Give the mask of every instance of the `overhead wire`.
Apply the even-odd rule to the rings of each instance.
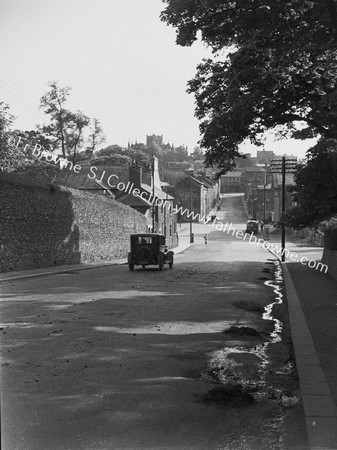
[[[22,95],[26,96],[29,101],[34,102],[36,101],[29,93],[22,88],[15,82],[0,72],[0,76],[6,80],[1,80],[8,85],[13,89],[18,91]],[[14,85],[14,87],[13,88],[10,84]],[[9,83],[7,82],[11,82]]]
[[[5,92],[3,92],[1,86],[0,89],[0,93],[1,91],[3,95],[10,99],[10,101],[12,101],[14,102],[28,111],[32,114],[33,114],[37,117],[41,119],[43,116],[39,114],[30,107],[20,102],[16,99],[12,97],[8,94]]]
[[[41,120],[46,119],[42,113],[39,113],[35,105],[35,100],[33,100],[33,97],[28,94],[14,82],[0,72],[0,76],[5,79],[0,79],[0,91],[4,97],[22,107],[28,111],[33,114]],[[10,81],[13,85],[12,87],[6,80]],[[18,86],[18,88],[14,87]]]

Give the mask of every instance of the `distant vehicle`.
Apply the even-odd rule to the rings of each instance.
[[[128,254],[128,263],[130,271],[134,270],[134,266],[140,265],[144,268],[149,265],[158,265],[159,270],[163,270],[165,264],[168,264],[171,269],[173,267],[174,251],[168,251],[165,240],[165,235],[157,233],[144,233],[142,234],[132,234],[130,237],[130,251]]]
[[[259,222],[258,220],[254,220],[250,219],[252,220],[248,220],[246,224],[246,233],[254,234],[259,232],[260,231]]]

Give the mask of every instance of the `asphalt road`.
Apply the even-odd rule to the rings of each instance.
[[[261,313],[237,307],[242,302],[265,306],[276,298],[273,289],[265,284],[265,279],[272,279],[270,255],[267,250],[237,239],[208,225],[194,225],[195,244],[175,257],[174,268],[161,271],[155,268],[128,270],[128,265],[122,265],[6,282],[1,284],[2,338],[2,450],[97,449],[260,449],[282,448],[282,431],[274,424],[280,419],[273,416],[274,408],[265,400],[243,408],[228,408],[216,402],[205,401],[207,394],[220,385],[211,372],[220,359],[228,357],[228,349],[253,348],[260,342],[260,338],[224,334],[231,326],[253,328],[264,336],[269,336],[275,322],[262,319]],[[245,216],[240,198],[223,199],[219,220],[235,222],[238,229],[244,229]],[[261,360],[257,357],[243,361],[256,371]],[[208,234],[208,245],[204,244],[203,235]]]

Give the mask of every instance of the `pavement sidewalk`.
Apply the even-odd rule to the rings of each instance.
[[[76,264],[70,265],[62,265],[28,270],[0,273],[0,282],[11,281],[27,278],[50,275],[52,274],[73,272],[75,271],[92,269],[102,267],[117,265],[127,264],[127,257],[122,259],[118,259],[106,261],[87,263]],[[180,238],[179,236],[179,245],[171,250],[176,254],[182,252],[191,245],[190,242],[189,234],[184,234],[184,232]]]
[[[337,281],[323,271],[310,268],[299,261],[295,262],[287,258],[286,262],[282,263],[284,280],[297,369],[299,375],[300,387],[306,422],[310,449],[337,449],[337,379],[336,375],[337,363],[337,348],[336,344],[337,328]],[[300,257],[305,256],[310,260],[320,261],[322,256],[323,248],[304,243],[288,236],[285,247],[291,252],[296,253]],[[270,242],[279,243],[280,235],[270,235]]]

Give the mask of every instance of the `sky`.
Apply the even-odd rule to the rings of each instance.
[[[0,0],[0,100],[10,105],[10,112],[16,117],[15,128],[27,130],[34,129],[35,125],[47,123],[48,119],[39,108],[39,100],[48,88],[48,82],[57,80],[60,86],[70,86],[72,90],[67,105],[67,109],[81,111],[89,117],[100,119],[106,138],[105,145],[117,144],[125,147],[130,142],[146,142],[146,135],[163,135],[164,141],[176,145],[186,145],[191,153],[200,139],[198,121],[194,116],[194,97],[186,92],[187,81],[193,78],[198,63],[203,59],[211,56],[211,51],[199,42],[186,48],[175,45],[175,30],[159,20],[159,15],[165,6],[161,0]],[[299,141],[273,142],[269,137],[265,150],[274,150],[278,154],[293,154],[302,157],[314,141],[304,142]],[[253,155],[257,149],[245,144],[244,151]]]

